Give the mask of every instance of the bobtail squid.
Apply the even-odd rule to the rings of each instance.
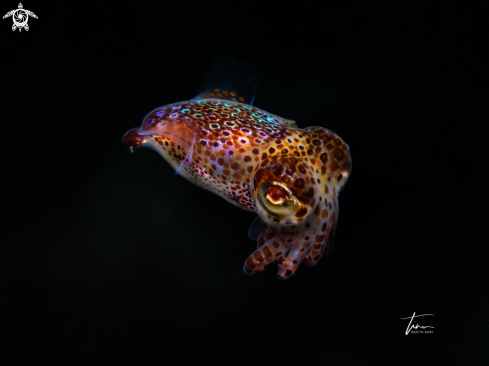
[[[351,158],[348,145],[336,134],[323,127],[298,128],[294,121],[282,118],[245,103],[232,91],[216,89],[212,92],[195,99],[167,105],[153,110],[144,119],[140,128],[128,131],[123,138],[123,142],[132,149],[143,146],[156,150],[181,175],[190,181],[218,195],[238,207],[257,213],[264,227],[257,237],[257,249],[245,260],[244,273],[251,274],[262,271],[268,263],[279,263],[278,279],[286,279],[295,273],[301,262],[311,267],[331,251],[338,217],[338,195],[351,174]],[[258,226],[256,220],[249,232],[255,231]]]

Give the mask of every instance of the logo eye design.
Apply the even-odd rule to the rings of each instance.
[[[258,189],[257,196],[258,200],[262,207],[264,207],[272,216],[283,217],[293,214],[302,205],[296,198],[293,193],[285,184],[278,182],[270,182],[264,181]]]

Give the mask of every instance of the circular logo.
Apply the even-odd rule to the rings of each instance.
[[[20,28],[24,27],[27,23],[28,19],[28,15],[26,11],[23,9],[16,9],[12,15],[14,24],[18,27]]]

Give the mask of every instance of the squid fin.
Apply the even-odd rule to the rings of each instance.
[[[262,222],[259,216],[257,216],[250,226],[248,233],[248,236],[251,240],[256,241],[258,240],[259,236],[262,232],[264,230],[267,228],[267,225]]]

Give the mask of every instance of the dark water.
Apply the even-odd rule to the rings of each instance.
[[[266,8],[246,3],[213,2],[187,3],[87,4],[58,6],[24,2],[40,19],[29,19],[30,31],[11,32],[12,19],[3,19],[0,31],[1,49],[2,199],[3,214],[0,256],[0,365],[37,365],[192,364],[221,361],[228,364],[407,365],[448,361],[458,364],[484,365],[489,361],[488,252],[485,140],[482,102],[487,105],[487,63],[483,61],[482,26],[487,6],[445,3],[437,6],[414,1],[397,2],[387,7],[350,3],[339,6],[304,4]],[[253,105],[297,122],[299,126],[324,126],[339,134],[350,145],[353,161],[352,176],[340,197],[339,223],[333,252],[313,268],[302,266],[292,280],[277,281],[275,265],[252,277],[242,275],[243,262],[256,246],[246,235],[254,216],[183,180],[153,151],[142,149],[131,155],[120,141],[125,131],[139,125],[147,112],[159,106],[191,98],[209,64],[221,50],[241,58],[261,69],[264,78]],[[417,324],[434,326],[433,334],[404,334],[412,313],[435,315],[419,319]],[[3,13],[17,5],[2,4]]]

